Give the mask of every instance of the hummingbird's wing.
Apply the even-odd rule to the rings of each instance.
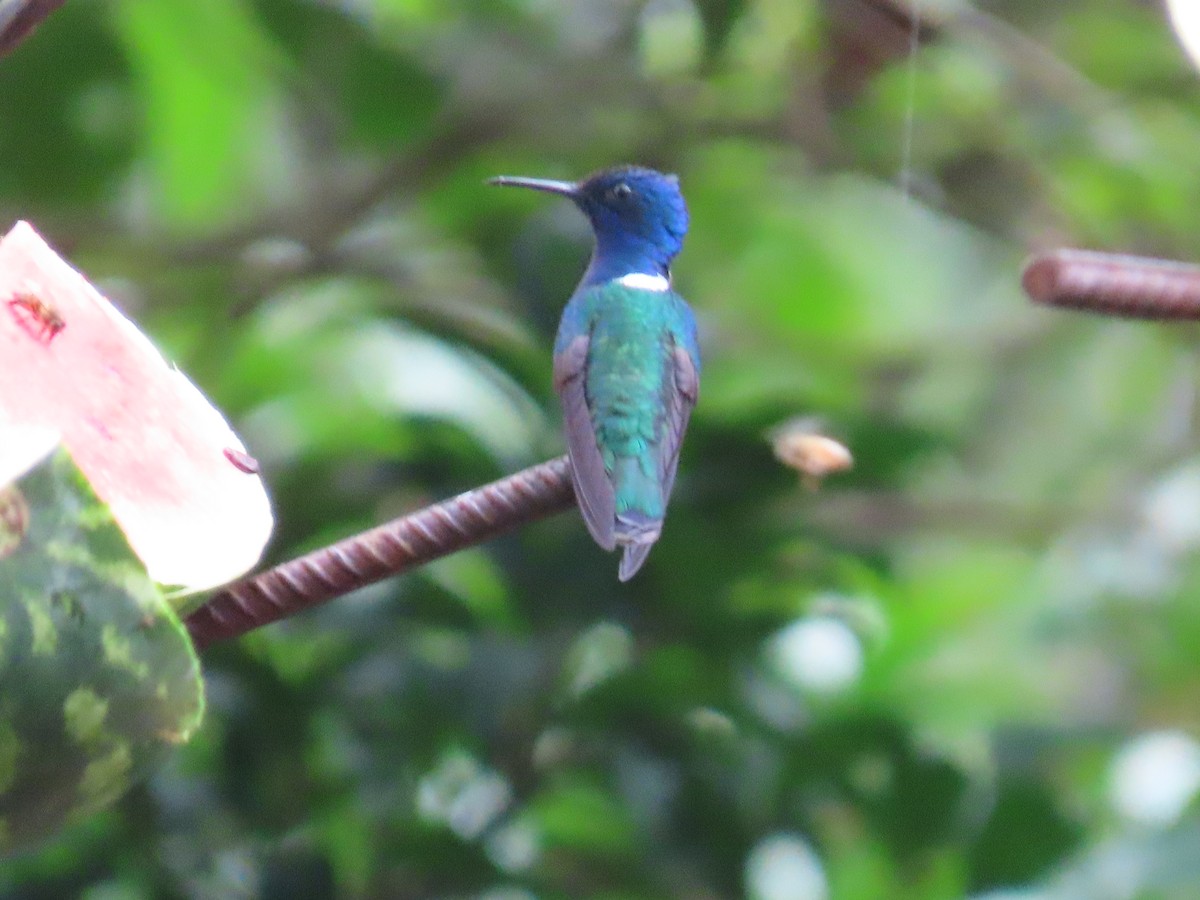
[[[664,503],[669,499],[675,478],[682,441],[689,422],[691,413],[698,399],[699,375],[696,362],[687,348],[676,343],[671,357],[671,365],[664,380],[663,391],[665,413],[662,428],[662,437],[659,457]]]
[[[560,397],[564,413],[564,425],[577,501],[586,525],[596,543],[607,551],[615,548],[615,501],[614,490],[598,447],[594,427],[585,394],[585,377],[590,335],[579,335],[554,357],[554,386]]]

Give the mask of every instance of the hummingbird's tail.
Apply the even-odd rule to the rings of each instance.
[[[644,563],[661,532],[662,519],[649,517],[635,512],[629,512],[618,516],[616,530],[616,542],[624,547],[618,575],[620,581],[625,582],[634,576]]]
[[[618,574],[619,581],[627,581],[640,569],[661,532],[665,502],[662,484],[653,461],[630,456],[620,456],[615,460],[612,475],[615,492],[615,519],[614,538],[616,544],[623,547],[623,555]]]

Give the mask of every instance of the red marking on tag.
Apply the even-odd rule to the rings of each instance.
[[[236,468],[248,474],[258,474],[259,470],[259,463],[255,458],[244,452],[233,448],[225,448],[223,451],[225,458]]]
[[[34,337],[48,345],[66,326],[64,319],[51,305],[35,293],[24,291],[16,292],[8,302],[9,307],[24,329]]]

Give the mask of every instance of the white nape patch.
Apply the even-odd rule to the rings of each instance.
[[[617,278],[616,282],[622,286],[656,292],[667,292],[670,288],[670,282],[668,278],[658,274],[652,274],[633,272]]]

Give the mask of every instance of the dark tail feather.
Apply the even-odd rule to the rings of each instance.
[[[618,573],[619,581],[624,582],[632,578],[642,566],[660,535],[662,523],[662,519],[651,519],[635,513],[627,513],[617,517],[616,540],[619,545],[623,545],[623,554]]]

